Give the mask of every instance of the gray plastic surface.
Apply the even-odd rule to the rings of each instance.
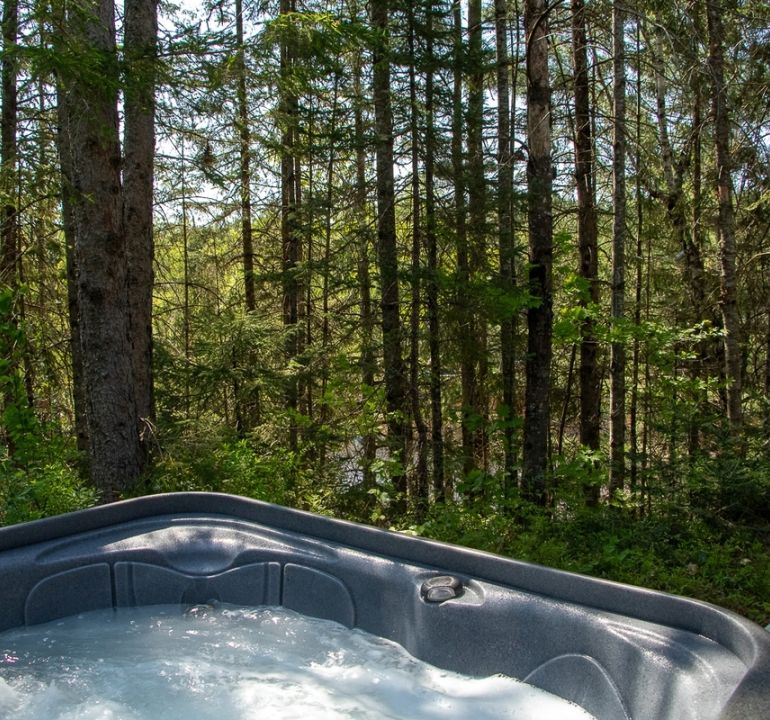
[[[152,496],[0,529],[0,630],[44,622],[90,609],[169,603],[185,606],[214,600],[244,605],[278,605],[395,640],[417,657],[441,667],[476,675],[502,673],[519,678],[581,705],[600,720],[768,720],[770,716],[770,633],[726,610],[702,602],[587,577],[232,496],[206,493],[182,493]]]

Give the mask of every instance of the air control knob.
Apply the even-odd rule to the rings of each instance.
[[[421,587],[421,596],[426,602],[433,603],[440,603],[460,596],[463,592],[463,583],[459,578],[449,575],[438,575],[424,581]]]

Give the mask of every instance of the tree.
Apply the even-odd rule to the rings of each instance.
[[[624,35],[625,13],[622,4],[614,1],[613,6],[613,198],[614,217],[613,222],[611,312],[614,331],[619,335],[624,317],[625,299],[625,271],[626,173],[625,72],[625,39]],[[623,488],[625,473],[625,375],[626,365],[624,340],[616,335],[611,344],[610,369],[611,377],[610,416],[610,465],[609,484],[610,494]]]
[[[67,106],[71,98],[67,80],[60,71],[56,78],[56,142],[59,159],[62,227],[65,253],[67,300],[67,316],[69,331],[68,341],[72,371],[72,399],[76,441],[76,447],[84,456],[88,456],[90,446],[88,424],[87,394],[80,329],[80,314],[78,296],[78,273],[76,257],[76,244],[75,206],[76,200],[74,159],[72,151],[69,123],[74,111]],[[54,19],[54,27],[61,31],[55,35],[54,49],[62,39],[66,24],[63,9],[59,9]]]
[[[483,131],[484,119],[484,57],[482,41],[482,0],[468,0],[467,99],[467,165],[468,217],[470,223],[468,229],[469,273],[472,289],[486,273],[488,264],[486,258],[487,230],[486,208],[487,196],[484,162]],[[474,371],[468,390],[468,397],[464,399],[470,414],[472,455],[472,466],[478,469],[488,471],[488,393],[487,389],[488,363],[488,339],[486,315],[480,301],[476,300],[462,342],[467,344]]]
[[[142,381],[130,362],[136,288],[153,283],[153,371],[156,417],[152,429],[161,449],[141,483],[152,490],[207,486],[403,528],[467,538],[469,527],[515,551],[524,535],[532,548],[554,520],[581,564],[595,547],[573,541],[604,537],[606,519],[620,543],[662,526],[667,533],[685,512],[700,537],[702,517],[711,528],[736,527],[741,545],[748,516],[760,527],[767,513],[763,424],[767,420],[770,151],[763,140],[770,118],[766,3],[719,4],[728,146],[719,148],[703,2],[638,8],[624,38],[619,3],[614,24],[585,1],[247,4],[242,0],[179,12],[166,3],[159,10],[168,29],[161,58],[136,35],[140,0],[127,0],[122,52],[109,39],[112,9],[95,1],[46,8],[20,3],[16,44],[5,24],[4,120],[13,108],[8,76],[16,75],[16,131],[5,121],[1,200],[16,207],[13,225],[4,224],[5,265],[16,288],[0,291],[4,349],[0,394],[13,388],[13,412],[26,402],[31,430],[11,457],[0,448],[0,507],[6,498],[31,504],[81,468],[72,442],[114,458],[114,448],[129,443],[94,403],[126,421],[130,399]],[[728,406],[724,335],[727,324],[719,314],[718,198],[714,157],[731,168],[719,192],[731,195],[743,410],[746,415],[737,445],[712,420]],[[618,409],[625,391],[611,378],[610,343],[627,348],[628,412]],[[590,514],[602,532],[586,534],[584,506],[596,503],[614,461],[610,512],[604,507]],[[112,497],[124,493],[125,465],[99,469]],[[148,248],[149,208],[154,203],[154,278],[137,272],[153,250]],[[55,142],[60,143],[62,182],[50,171]],[[152,168],[152,102],[159,150]],[[517,251],[526,230],[530,264]],[[526,306],[528,329],[518,326],[519,306]],[[616,93],[624,75],[633,92]]]
[[[727,385],[727,415],[732,436],[736,439],[743,423],[741,350],[740,345],[740,320],[738,310],[736,264],[735,220],[732,193],[730,139],[730,112],[724,74],[723,27],[722,17],[724,9],[720,0],[706,0],[709,44],[709,70],[711,78],[716,158],[716,188],[718,200],[718,219],[720,282],[720,302],[724,333],[725,373]]]
[[[426,0],[426,54],[425,105],[426,120],[425,141],[425,211],[426,217],[425,242],[427,253],[427,272],[426,293],[428,321],[430,364],[431,445],[432,449],[432,484],[434,501],[439,502],[445,500],[445,474],[443,429],[442,382],[438,273],[439,272],[436,221],[435,173],[436,139],[435,116],[434,65],[436,61],[434,50],[434,0]]]
[[[285,355],[288,366],[286,385],[286,406],[289,416],[289,447],[295,453],[298,448],[298,431],[297,414],[299,410],[299,384],[295,366],[300,350],[300,338],[301,328],[299,324],[300,300],[302,293],[299,277],[299,264],[301,260],[302,244],[299,222],[300,197],[297,192],[301,178],[296,147],[298,128],[297,98],[295,93],[293,73],[295,58],[294,42],[287,25],[281,37],[281,113],[282,129],[281,152],[281,240],[283,256],[282,276],[283,280],[283,318],[285,337]],[[281,0],[280,12],[284,19],[295,11],[294,0]]]
[[[540,505],[545,505],[547,500],[546,476],[548,472],[553,309],[552,288],[553,239],[551,134],[550,127],[551,97],[548,64],[548,9],[544,0],[527,0],[525,6],[525,23],[527,39],[527,121],[529,154],[527,168],[528,190],[528,227],[530,254],[529,287],[532,303],[527,313],[528,349],[526,364],[526,378],[522,489],[525,497]]]
[[[408,27],[408,40],[410,60],[408,73],[409,78],[411,155],[411,189],[412,223],[410,333],[409,372],[409,393],[411,404],[411,413],[417,434],[417,459],[414,481],[415,506],[423,515],[428,506],[428,467],[427,463],[428,443],[427,439],[428,429],[422,410],[419,378],[420,362],[420,336],[422,303],[421,258],[423,247],[422,217],[423,205],[420,187],[420,160],[421,140],[419,132],[419,110],[417,92],[415,8],[410,4],[407,11]]]
[[[374,391],[376,364],[374,345],[375,314],[372,307],[371,276],[369,262],[372,240],[368,222],[366,168],[366,140],[364,133],[363,99],[361,84],[361,64],[357,58],[353,67],[355,170],[355,183],[352,207],[355,214],[356,252],[356,268],[359,296],[360,328],[360,360],[361,382],[364,397],[362,405],[366,405],[366,397]],[[362,483],[365,491],[373,490],[375,484],[372,466],[376,458],[376,439],[373,432],[367,431],[363,436]]]
[[[157,51],[157,0],[125,0],[125,60],[129,69],[124,97],[124,125],[123,214],[128,270],[129,335],[132,349],[133,388],[141,430],[140,435],[145,453],[149,452],[148,446],[154,418],[154,402],[152,364],[152,309],[154,244],[153,237],[155,131],[154,121],[155,103],[154,99]]]
[[[770,290],[765,300],[766,308],[767,325],[765,335],[765,360],[764,383],[765,402],[766,404],[765,410],[764,427],[765,436],[770,438]],[[770,273],[770,262],[764,262],[769,275]]]
[[[594,157],[585,12],[584,0],[572,0],[572,19],[575,113],[575,172],[578,208],[578,236],[581,277],[585,283],[580,300],[585,316],[582,322],[580,342],[580,444],[593,451],[600,450],[600,404],[601,400],[600,375],[597,357],[598,342],[595,315],[599,305],[598,242],[597,211],[595,202]],[[594,506],[599,501],[599,487],[594,485],[587,488],[587,501]]]
[[[18,5],[16,0],[11,0],[3,4],[2,23],[3,54],[2,59],[2,110],[0,122],[0,284],[3,294],[0,316],[0,356],[2,364],[2,374],[6,379],[0,383],[3,389],[3,417],[10,420],[10,414],[22,399],[18,389],[16,364],[14,360],[17,323],[18,272],[17,201],[18,193],[17,181],[18,77],[18,61],[16,50],[18,27]],[[9,455],[13,455],[15,447],[13,432],[6,423],[5,439]]]
[[[498,126],[497,181],[498,240],[501,289],[507,298],[511,297],[515,288],[513,215],[513,160],[510,124],[510,60],[507,41],[509,21],[507,0],[495,0],[495,19],[497,62],[497,122]],[[516,386],[514,342],[514,314],[504,309],[500,332],[503,421],[504,467],[503,483],[506,490],[513,488],[515,481],[516,453],[513,422],[515,413],[515,390]]]
[[[66,148],[70,154],[61,164],[72,171],[72,211],[79,319],[79,329],[87,412],[91,479],[104,501],[114,500],[138,478],[144,466],[133,381],[132,356],[129,340],[128,265],[120,172],[121,158],[118,131],[119,70],[115,40],[114,3],[110,0],[99,0],[68,11],[66,31],[78,56],[72,60],[78,71],[61,77],[60,86],[64,130],[69,133]]]
[[[243,269],[246,311],[251,313],[256,310],[254,267],[254,255],[252,231],[251,168],[251,134],[249,124],[249,112],[247,94],[247,82],[246,49],[244,39],[244,23],[243,0],[235,0],[236,40],[237,103],[236,126],[239,137],[241,231],[243,251]]]
[[[669,130],[670,121],[667,98],[669,91],[664,60],[664,48],[667,36],[662,15],[658,14],[651,45],[655,84],[656,115],[665,189],[661,192],[655,191],[663,200],[667,216],[671,223],[675,239],[683,255],[683,274],[690,296],[686,311],[689,315],[688,321],[694,324],[703,322],[707,317],[705,275],[702,253],[701,208],[701,136],[702,130],[701,107],[701,84],[697,49],[689,59],[687,71],[691,73],[693,90],[692,111],[692,131],[683,143],[679,153],[676,157]],[[696,451],[699,444],[699,423],[697,419],[689,419],[689,450],[691,455]],[[688,229],[686,183],[689,167],[692,165],[692,224]],[[690,375],[697,384],[702,375],[704,350],[701,342],[700,357],[691,363]],[[697,9],[692,14],[696,38],[701,35]]]
[[[2,203],[0,242],[0,280],[15,294],[18,290],[17,267],[17,214],[16,199],[18,195],[17,173],[18,89],[18,60],[16,47],[19,21],[17,0],[11,0],[3,4],[2,19],[2,35],[3,49],[1,73],[2,77],[2,110],[0,120],[0,188]]]
[[[644,214],[642,190],[642,178],[640,173],[642,146],[641,140],[643,119],[642,106],[642,74],[639,70],[637,74],[635,106],[635,164],[637,168],[635,183],[635,205],[636,213],[635,231],[636,235],[634,323],[637,332],[634,338],[632,354],[632,379],[629,408],[630,489],[640,500],[639,515],[643,512],[645,499],[644,494],[644,475],[640,473],[640,467],[646,460],[646,448],[649,426],[645,421],[642,436],[642,443],[640,449],[639,436],[640,397],[640,372],[642,364],[641,341],[639,330],[642,324],[644,287],[645,242],[644,233]],[[635,57],[638,69],[641,59],[641,18],[637,18],[635,31],[636,47]],[[645,360],[645,367],[649,369],[649,363]],[[647,289],[649,293],[649,283]]]
[[[465,49],[463,41],[462,10],[460,0],[456,0],[453,5],[452,86],[451,156],[454,209],[453,225],[456,249],[457,319],[457,330],[460,360],[461,390],[461,425],[463,468],[465,476],[474,468],[474,420],[473,412],[476,382],[475,358],[473,345],[475,341],[473,309],[470,305],[468,295],[471,284],[467,224],[467,209],[466,195],[467,187],[463,140],[465,126],[463,108],[463,82],[465,66]]]
[[[395,196],[393,161],[393,127],[391,103],[389,41],[388,29],[389,19],[389,0],[373,0],[370,5],[372,26],[377,33],[372,54],[376,141],[377,213],[378,257],[381,292],[381,314],[384,374],[390,459],[394,465],[391,478],[397,492],[405,501],[406,487],[404,470],[406,437],[405,416],[407,408],[402,348],[396,234]]]

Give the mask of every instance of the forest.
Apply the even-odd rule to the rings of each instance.
[[[565,569],[685,594],[729,607],[763,624],[770,622],[770,5],[764,0],[258,0],[123,0],[4,0],[2,7],[2,134],[0,152],[0,525],[144,494],[181,490],[229,492],[488,550]]]

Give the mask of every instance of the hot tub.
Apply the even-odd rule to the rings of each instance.
[[[41,623],[88,610],[161,604],[225,603],[278,606],[361,629],[398,642],[413,655],[439,667],[474,675],[507,674],[579,704],[600,720],[767,720],[770,716],[770,632],[728,611],[702,602],[587,577],[232,496],[206,493],[182,493],[145,497],[29,523],[0,529],[0,630]]]

